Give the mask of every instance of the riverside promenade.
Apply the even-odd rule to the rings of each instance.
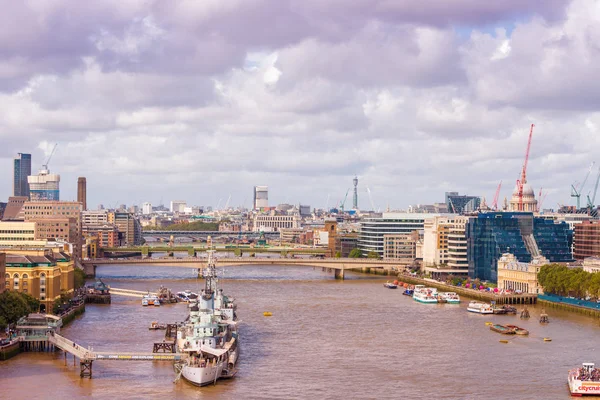
[[[418,284],[436,288],[441,291],[448,292],[454,292],[462,296],[468,297],[473,299],[490,302],[493,301],[498,305],[509,304],[533,304],[537,303],[537,295],[533,294],[499,294],[491,292],[482,291],[449,285],[432,279],[421,278],[405,274],[398,274],[398,280],[404,282],[417,285]]]

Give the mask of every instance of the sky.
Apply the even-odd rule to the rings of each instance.
[[[253,185],[269,185],[269,202],[333,206],[341,202],[357,174],[360,209],[404,209],[410,205],[443,202],[445,191],[484,196],[489,204],[502,180],[501,199],[510,196],[523,164],[530,124],[535,124],[528,169],[528,181],[536,192],[546,192],[543,208],[575,203],[570,196],[570,184],[583,180],[592,161],[600,161],[600,2],[592,0],[512,0],[496,1],[464,0],[179,0],[110,0],[87,2],[76,0],[0,0],[0,187],[0,202],[12,194],[12,160],[19,152],[32,153],[34,173],[42,165],[56,142],[58,146],[48,168],[61,176],[61,200],[75,200],[77,176],[86,176],[89,208],[121,204],[164,203],[181,199],[193,205],[251,205]],[[598,170],[596,165],[583,192],[584,196],[592,189]],[[351,190],[345,207],[351,204]]]

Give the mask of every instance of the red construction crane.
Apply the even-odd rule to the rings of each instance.
[[[493,199],[492,208],[493,210],[497,210],[497,204],[501,187],[502,186],[502,182],[501,180],[497,188]]]
[[[517,191],[519,200],[518,207],[518,211],[524,211],[523,202],[523,185],[527,182],[526,177],[526,173],[531,144],[533,129],[535,124],[531,124],[528,142],[525,156],[525,160],[522,168],[521,175],[520,179],[517,180]]]

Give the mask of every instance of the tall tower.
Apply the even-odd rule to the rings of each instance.
[[[86,178],[84,177],[79,177],[78,179],[77,192],[77,201],[81,203],[82,203],[82,210],[85,211],[87,210],[87,205]]]
[[[13,196],[21,196],[30,197],[30,191],[28,181],[28,176],[31,175],[31,154],[18,153],[18,157],[14,158],[14,171],[13,175],[14,179],[13,186]]]
[[[355,176],[353,180],[354,189],[353,196],[353,209],[357,210],[358,208],[358,191],[357,193],[358,178]]]

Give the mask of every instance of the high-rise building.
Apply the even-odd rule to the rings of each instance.
[[[77,201],[81,203],[82,203],[82,207],[83,211],[87,210],[87,199],[86,182],[86,178],[84,177],[79,177],[78,179],[77,192]]]
[[[152,205],[150,202],[146,202],[142,204],[142,214],[147,215],[151,214],[152,212]]]
[[[267,208],[268,206],[268,186],[255,186],[254,189],[254,208],[255,210],[259,210],[262,208]]]
[[[353,209],[358,210],[358,190],[357,192],[358,179],[356,175],[353,180],[354,191],[353,194]]]
[[[174,200],[170,202],[170,211],[174,213],[176,212],[179,213],[183,213],[185,208],[187,205],[186,201],[180,200]]]
[[[128,212],[114,212],[112,218],[109,217],[109,221],[115,224],[118,228],[119,234],[120,245],[141,245],[143,240],[142,233],[142,228],[138,219],[132,214]]]
[[[13,196],[23,196],[29,199],[30,195],[30,191],[28,181],[28,176],[31,175],[31,154],[18,153],[18,157],[14,158],[14,171],[13,192]]]
[[[446,192],[445,195],[446,201],[446,205],[450,213],[461,214],[468,212],[473,212],[479,209],[481,204],[481,198],[477,196],[459,195],[459,192]]]
[[[31,175],[27,178],[30,190],[30,199],[33,201],[59,201],[60,199],[59,191],[60,175],[56,174],[50,174],[49,169],[43,169],[39,171],[38,175]]]
[[[575,225],[574,232],[574,237],[573,253],[575,260],[582,260],[589,257],[600,257],[600,221],[585,221],[585,222]]]
[[[424,226],[423,255],[423,262],[424,270],[434,275],[439,274],[465,275],[468,274],[467,246],[465,231],[465,227],[468,220],[467,216],[440,216],[425,221]]]

